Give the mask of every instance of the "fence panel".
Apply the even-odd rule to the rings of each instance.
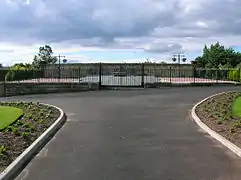
[[[142,64],[130,64],[126,63],[120,64],[110,64],[112,63],[106,64],[108,63],[104,64],[105,63],[101,64],[101,85],[106,86],[124,86],[122,87],[129,86],[140,86],[142,85],[143,77],[143,73]]]
[[[94,82],[104,86],[144,86],[145,83],[149,84],[150,83],[223,83],[240,82],[240,69],[218,69],[196,68],[192,66],[186,66],[168,65],[149,63],[121,63],[117,64],[111,63],[89,63],[85,64],[76,64],[76,66],[71,66],[63,65],[50,68],[36,70],[18,70],[0,69],[0,82],[17,82],[19,83],[24,82],[31,83],[52,82],[69,83]]]

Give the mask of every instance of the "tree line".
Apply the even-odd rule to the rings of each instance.
[[[195,58],[192,62],[197,68],[212,69],[239,69],[241,66],[241,53],[236,51],[232,48],[227,48],[223,45],[218,42],[209,46],[205,45],[201,55]],[[39,47],[39,51],[37,55],[34,56],[32,63],[20,63],[12,65],[5,75],[5,80],[9,81],[14,80],[19,80],[26,79],[29,77],[41,77],[41,70],[46,68],[50,64],[54,64],[58,61],[57,57],[53,56],[53,52],[52,48],[48,45],[43,46]],[[222,73],[225,76],[229,76],[229,79],[240,79],[240,71],[233,71]],[[211,72],[207,72],[209,73],[204,72],[206,77],[206,75]]]
[[[241,53],[236,51],[232,48],[226,48],[218,42],[216,42],[216,43],[209,46],[205,45],[202,52],[202,55],[196,57],[194,61],[192,62],[197,66],[195,67],[206,68],[234,68],[241,67]],[[10,68],[13,69],[17,69],[21,70],[26,69],[39,69],[44,68],[48,65],[51,64],[55,64],[57,61],[57,57],[53,56],[53,52],[52,48],[48,45],[40,46],[38,54],[34,56],[32,63],[21,63],[15,64]],[[165,64],[164,61],[163,64]]]
[[[38,54],[34,56],[32,63],[19,63],[15,64],[12,66],[10,68],[6,73],[5,75],[5,79],[6,81],[21,80],[26,79],[29,77],[41,77],[41,69],[44,69],[47,65],[51,64],[55,64],[57,61],[57,57],[53,56],[53,52],[51,47],[49,46],[50,45],[40,46]]]

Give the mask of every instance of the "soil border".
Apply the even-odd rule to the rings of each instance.
[[[56,106],[48,104],[43,103],[39,103],[46,106],[50,106],[57,109],[60,113],[60,115],[54,123],[36,139],[30,146],[26,149],[0,174],[0,180],[10,180],[16,177],[30,161],[47,143],[48,141],[52,139],[53,135],[57,133],[57,132],[67,120],[67,117],[63,110]]]
[[[237,92],[239,91],[230,91],[226,92],[223,92],[212,95],[206,98],[194,105],[191,111],[191,115],[193,120],[197,123],[198,126],[212,137],[218,141],[222,144],[229,149],[238,156],[241,157],[241,148],[240,148],[236,145],[210,128],[200,120],[201,119],[197,116],[196,111],[197,106],[210,99],[216,96],[227,93]]]

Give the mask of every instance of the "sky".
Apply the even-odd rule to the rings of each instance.
[[[172,62],[172,54],[184,53],[189,61],[200,55],[205,44],[209,45],[218,41],[227,47],[233,47],[240,52],[241,48],[241,0],[127,0],[70,0],[66,1],[54,0],[0,0],[0,62],[4,65],[11,65],[15,63],[26,62],[31,62],[39,47],[47,44],[51,46],[55,55],[64,55],[69,62],[143,62],[146,58],[154,62]]]

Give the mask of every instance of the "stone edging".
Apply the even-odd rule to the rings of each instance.
[[[17,176],[20,172],[27,164],[42,148],[50,139],[62,126],[66,121],[67,117],[63,110],[56,106],[42,103],[40,103],[44,105],[53,107],[59,110],[60,114],[59,118],[45,131],[31,144],[28,148],[11,163],[0,175],[0,180],[10,180]]]
[[[195,122],[207,133],[222,144],[229,149],[238,156],[241,157],[241,148],[240,148],[233,143],[222,136],[210,128],[200,120],[201,119],[197,116],[196,111],[197,106],[211,98],[215,97],[215,96],[223,94],[228,92],[222,92],[208,97],[199,102],[195,105],[194,106],[191,111],[191,115]],[[234,92],[233,90],[232,92]]]

